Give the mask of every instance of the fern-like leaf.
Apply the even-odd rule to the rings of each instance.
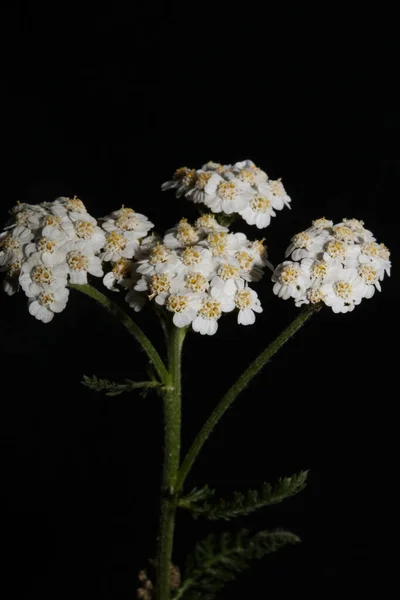
[[[300,541],[296,535],[287,531],[262,531],[252,535],[245,529],[235,535],[227,532],[218,537],[213,533],[197,544],[192,555],[188,556],[183,583],[174,595],[172,600],[213,600],[224,585],[235,578],[237,572],[245,570],[252,559],[260,559],[267,554],[274,552],[289,544],[294,544]]]
[[[208,484],[200,488],[195,487],[185,496],[179,499],[178,505],[183,508],[185,508],[195,513],[198,507],[194,506],[199,502],[202,502],[213,496],[215,492],[215,490],[208,487]]]
[[[137,389],[141,389],[141,394],[145,396],[149,388],[156,388],[161,386],[160,382],[155,381],[135,382],[129,379],[124,379],[123,383],[112,382],[106,379],[101,379],[94,376],[90,377],[84,374],[82,384],[93,390],[100,392],[105,392],[105,395],[110,396],[114,396]]]
[[[281,478],[274,486],[265,482],[260,490],[249,490],[245,493],[236,491],[230,499],[219,498],[215,503],[204,502],[202,505],[195,502],[179,502],[179,505],[191,511],[195,518],[199,516],[203,516],[211,520],[229,520],[233,518],[246,515],[262,507],[279,503],[286,499],[300,492],[305,488],[308,471],[303,471],[290,477]]]

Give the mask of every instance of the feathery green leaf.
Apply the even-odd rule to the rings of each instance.
[[[101,379],[94,376],[90,377],[84,374],[82,384],[93,390],[100,392],[104,392],[108,396],[115,396],[123,393],[132,391],[138,389],[142,389],[141,394],[146,395],[149,388],[157,388],[161,386],[160,382],[155,381],[135,382],[129,379],[124,379],[124,383],[112,382],[106,379]]]
[[[253,559],[261,559],[267,554],[274,552],[287,545],[297,543],[301,540],[293,533],[286,531],[262,531],[252,535],[245,529],[235,535],[227,532],[219,536],[212,534],[196,545],[194,550],[187,560],[184,579],[182,584],[173,597],[174,600],[213,600],[224,585],[235,578],[237,572],[241,572],[249,566],[249,561]]]
[[[219,520],[217,519],[229,520],[233,518],[246,515],[262,507],[279,503],[288,498],[300,492],[305,488],[308,471],[303,471],[292,476],[279,479],[277,483],[273,486],[268,483],[264,483],[260,490],[249,490],[245,493],[235,491],[230,499],[219,498],[215,503],[204,502],[203,504],[198,504],[199,500],[204,500],[207,496],[196,498],[192,498],[193,491],[187,496],[183,498],[179,501],[179,506],[190,510],[195,517],[202,516],[212,520]],[[209,496],[213,495],[214,491]]]

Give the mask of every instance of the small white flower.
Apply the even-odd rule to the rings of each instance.
[[[219,327],[217,322],[221,315],[224,309],[223,304],[219,301],[211,297],[207,297],[203,299],[196,318],[193,320],[192,325],[193,330],[203,335],[214,335]]]
[[[269,189],[274,196],[277,203],[274,207],[279,210],[278,205],[282,208],[285,206],[288,208],[292,208],[290,206],[291,199],[287,193],[282,183],[281,179],[275,180],[270,179],[268,182]]]
[[[257,194],[250,200],[248,205],[243,209],[238,212],[246,222],[251,225],[256,225],[259,229],[267,227],[270,223],[272,217],[277,216],[273,209],[272,200],[266,196],[259,194]]]
[[[35,252],[21,265],[21,273],[19,277],[19,282],[27,297],[35,297],[42,291],[54,291],[60,288],[66,287],[67,281],[68,267],[66,263],[62,263],[51,267],[44,264],[42,260],[40,252]]]
[[[235,305],[239,310],[237,320],[238,324],[247,325],[255,324],[255,312],[260,313],[263,311],[261,304],[256,292],[248,287],[244,285],[236,291],[234,299]]]
[[[319,230],[314,232],[310,231],[304,231],[299,233],[292,237],[291,243],[285,253],[285,257],[291,256],[292,260],[300,260],[303,258],[318,258],[321,254],[327,241],[331,237],[328,231],[324,229]]]
[[[176,195],[178,198],[187,193],[192,187],[195,183],[197,179],[196,169],[189,169],[186,167],[181,167],[175,171],[173,179],[162,184],[161,188],[163,192],[170,189],[176,189]]]
[[[211,295],[216,298],[227,295],[228,296],[232,296],[240,287],[244,277],[249,278],[248,272],[241,270],[239,264],[235,261],[231,261],[229,262],[223,262],[218,269],[216,274],[211,281]]]
[[[391,266],[390,257],[390,253],[387,247],[383,244],[379,244],[375,242],[368,242],[360,246],[360,252],[357,258],[360,264],[370,265],[373,269],[377,271],[379,280],[383,280],[385,272],[390,277]]]
[[[65,197],[60,197],[52,202],[44,202],[40,205],[46,209],[50,209],[52,213],[58,216],[63,216],[70,213],[79,213],[84,214],[88,212],[83,202],[78,197],[74,196],[73,198]]]
[[[54,266],[61,263],[65,258],[67,250],[67,245],[68,238],[64,232],[53,225],[48,225],[42,229],[41,233],[34,242],[27,244],[24,251],[27,257],[36,252],[39,253],[42,262],[48,266]]]
[[[164,237],[163,242],[167,248],[176,249],[194,245],[199,242],[200,238],[199,234],[193,226],[189,224],[186,218],[182,218],[179,223],[175,227],[168,231]]]
[[[20,260],[21,260],[24,246],[30,242],[33,238],[33,234],[30,230],[23,226],[18,226],[7,232],[2,232],[0,235],[0,266],[8,266]]]
[[[147,257],[141,260],[138,260],[137,272],[145,275],[151,275],[158,273],[174,272],[176,270],[179,260],[177,254],[162,243],[157,242],[151,249]]]
[[[132,259],[135,253],[135,252],[139,247],[139,242],[130,240],[124,235],[115,231],[106,234],[106,238],[104,246],[99,256],[105,262],[111,261],[116,262],[122,257]]]
[[[272,276],[272,281],[275,282],[273,288],[273,292],[281,298],[285,300],[291,297],[296,298],[302,296],[311,283],[310,279],[308,266],[301,263],[289,261],[285,261],[276,268]]]
[[[196,317],[198,311],[202,305],[202,299],[207,295],[203,294],[197,294],[189,292],[179,292],[181,293],[171,294],[168,298],[166,305],[167,310],[173,313],[173,323],[180,328],[189,325]]]
[[[60,313],[65,309],[69,295],[69,290],[66,288],[58,288],[57,290],[51,291],[49,290],[45,291],[41,291],[37,297],[30,298],[28,301],[28,308],[31,315],[42,322],[47,323],[53,319],[55,313]]]
[[[70,282],[73,284],[87,284],[87,274],[89,273],[97,277],[103,276],[103,271],[100,258],[88,252],[84,243],[80,242],[75,245],[75,249],[67,253],[66,258],[66,262],[69,270]]]
[[[145,237],[154,224],[149,221],[145,215],[136,212],[130,208],[122,206],[122,208],[113,212],[109,215],[103,218],[102,228],[109,233],[115,233],[122,234],[127,240],[136,242],[138,240]]]
[[[228,228],[223,226],[218,223],[215,216],[211,213],[201,215],[196,221],[195,226],[197,231],[201,234],[208,234],[214,232],[229,232]]]
[[[244,210],[255,194],[251,187],[237,178],[226,180],[217,174],[213,174],[205,188],[205,197],[203,201],[212,211],[218,213],[222,212],[226,214],[230,214]]]
[[[163,273],[161,274],[155,274],[149,278],[145,277],[141,277],[134,287],[134,290],[141,292],[148,292],[148,296],[150,300],[154,299],[157,304],[164,305],[167,298],[170,292],[171,284],[171,279],[167,273]]]
[[[196,245],[194,246],[190,246],[178,252],[179,262],[176,267],[176,272],[180,277],[190,272],[198,272],[210,278],[214,274],[217,267],[217,261],[210,250],[202,246]]]
[[[362,299],[365,295],[365,284],[355,269],[347,268],[349,269],[343,269],[339,276],[333,277],[330,281],[326,281],[320,288],[320,294],[322,295],[324,303],[332,308],[333,312],[338,313],[344,313],[352,311],[356,305],[360,304]]]

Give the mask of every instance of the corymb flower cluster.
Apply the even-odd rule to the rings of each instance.
[[[286,206],[290,208],[290,198],[286,192],[280,180],[269,179],[266,173],[259,168],[250,160],[246,160],[230,165],[223,165],[212,162],[207,163],[197,170],[184,167],[177,169],[172,180],[162,184],[162,190],[175,189],[177,197],[184,196],[195,203],[202,203],[214,213],[239,214],[249,225],[254,225],[258,228],[264,228],[269,225],[272,217],[276,216],[275,211],[281,210]]]
[[[212,335],[217,331],[219,318],[224,313],[238,309],[237,320],[239,324],[248,325],[255,323],[255,314],[263,311],[256,292],[250,288],[249,283],[260,280],[263,274],[263,268],[268,264],[265,246],[262,241],[249,241],[244,233],[231,233],[227,228],[220,225],[211,213],[199,217],[193,226],[184,218],[161,239],[153,236],[143,241],[142,248],[143,256],[134,266],[135,276],[130,279],[131,288],[126,297],[127,301],[135,310],[139,310],[143,303],[143,293],[146,293],[149,299],[162,306],[173,315],[173,322],[177,327],[192,326],[193,330],[202,334]]]
[[[386,274],[390,275],[391,262],[389,249],[383,243],[377,243],[372,233],[364,227],[364,223],[356,219],[345,219],[337,225],[323,217],[313,221],[312,226],[306,230],[295,235],[286,251],[286,258],[291,258],[276,267],[272,277],[274,293],[283,299],[294,298],[297,306],[307,303],[317,304],[321,302],[330,307],[336,313],[348,313],[365,298],[371,298],[376,290],[381,291],[380,283]]]
[[[50,322],[55,314],[61,312],[66,306],[69,294],[68,283],[77,284],[86,284],[88,273],[97,277],[103,276],[102,262],[109,261],[114,265],[121,259],[128,259],[133,257],[139,246],[139,239],[144,236],[153,225],[144,216],[124,207],[104,219],[100,228],[95,218],[89,215],[82,201],[78,198],[61,197],[52,202],[45,202],[38,205],[19,203],[11,211],[11,221],[0,235],[0,269],[7,273],[2,287],[11,296],[21,287],[28,298],[29,312],[38,319],[44,322]]]

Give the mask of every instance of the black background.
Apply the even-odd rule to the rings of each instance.
[[[158,190],[178,166],[198,167],[208,160],[230,163],[250,157],[273,178],[281,177],[292,198],[292,211],[283,210],[265,232],[272,263],[280,262],[291,235],[307,227],[313,218],[359,217],[392,251],[394,272],[376,295],[347,316],[323,310],[291,341],[234,404],[210,438],[189,479],[188,487],[208,483],[227,493],[310,468],[309,488],[299,496],[232,527],[289,527],[303,538],[302,545],[268,558],[241,576],[220,598],[264,598],[276,583],[283,598],[295,589],[310,595],[325,595],[335,586],[376,583],[381,593],[392,571],[393,554],[389,543],[396,537],[397,423],[397,253],[400,119],[393,90],[399,51],[390,26],[393,16],[383,11],[351,15],[330,4],[307,14],[285,3],[280,6],[252,7],[155,5],[140,10],[123,3],[105,8],[85,6],[16,8],[3,20],[7,47],[2,75],[5,85],[2,114],[2,221],[17,200],[34,203],[76,193],[94,216],[101,216],[125,204],[145,213],[162,233],[182,216],[195,216],[193,205]],[[72,293],[67,310],[45,326],[28,315],[23,294],[0,298],[2,356],[0,537],[4,555],[2,585],[13,589],[12,598],[134,598],[139,569],[154,555],[162,442],[162,411],[156,395],[108,398],[80,386],[82,372],[117,379],[127,376],[144,377],[144,357],[122,328],[90,300]],[[294,306],[273,296],[267,276],[257,288],[265,309],[253,328],[239,328],[231,314],[222,320],[216,337],[187,336],[184,368],[183,449],[187,449],[199,427],[239,371],[297,314]],[[174,560],[181,565],[193,542],[212,528],[183,514],[178,526]],[[161,347],[163,339],[146,310],[136,319]],[[258,235],[252,227],[242,227],[249,236]]]

